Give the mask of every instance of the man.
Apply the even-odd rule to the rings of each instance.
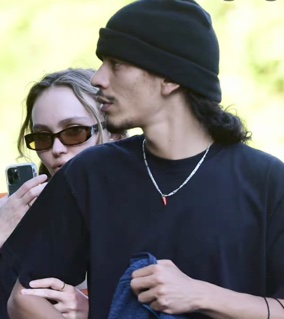
[[[6,243],[6,248],[12,256],[18,239],[28,242],[26,257],[19,267],[19,278],[9,302],[10,318],[62,318],[46,300],[20,294],[23,287],[28,288],[30,279],[53,276],[74,285],[82,281],[87,268],[90,294],[90,318],[100,319],[107,318],[115,288],[132,255],[146,250],[159,259],[158,264],[145,267],[134,272],[131,286],[140,302],[150,305],[154,311],[160,311],[170,314],[184,314],[191,318],[235,318],[250,319],[283,318],[284,311],[281,305],[284,301],[284,258],[282,253],[284,245],[284,165],[278,159],[244,145],[250,136],[238,118],[222,110],[219,105],[221,94],[218,77],[219,48],[209,15],[194,1],[170,0],[147,0],[135,2],[123,8],[110,19],[106,27],[101,30],[96,54],[104,62],[92,79],[92,84],[100,88],[98,99],[105,114],[108,128],[113,131],[141,127],[145,134],[112,144],[106,144],[83,152],[58,172],[32,207],[20,226]],[[30,238],[24,238],[36,224],[39,231]]]

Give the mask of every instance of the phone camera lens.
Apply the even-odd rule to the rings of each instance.
[[[17,168],[11,168],[9,169],[8,170],[8,180],[9,184],[14,184],[18,181],[19,177],[18,170]]]

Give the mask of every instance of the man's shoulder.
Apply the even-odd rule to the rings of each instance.
[[[135,170],[137,165],[139,166],[139,159],[143,164],[142,153],[142,142],[144,137],[140,135],[141,136],[134,136],[118,141],[103,144],[92,147],[80,153],[64,165],[56,175],[64,176],[63,180],[74,190],[75,188],[80,190],[88,185],[92,185],[93,190],[101,187],[101,183],[112,181],[121,177],[124,179]]]
[[[238,143],[233,146],[233,149],[235,149],[235,155],[241,159],[252,162],[254,162],[254,165],[258,163],[261,165],[261,164],[266,165],[278,165],[283,167],[284,169],[284,162],[280,159],[273,155],[267,152],[253,147],[243,143]]]
[[[141,148],[142,142],[144,137],[141,135],[134,135],[136,136],[129,137],[122,140],[117,141],[113,142],[109,142],[91,147],[85,150],[79,154],[66,164],[71,167],[75,164],[76,168],[80,166],[86,167],[90,165],[108,165],[109,162],[113,164],[116,162],[127,159],[132,159],[136,156],[141,156],[142,153]]]
[[[245,144],[240,143],[233,145],[229,148],[231,153],[231,157],[234,163],[238,163],[238,167],[242,170],[242,172],[248,176],[252,176],[262,178],[276,180],[284,180],[284,162],[280,159],[273,155],[266,152],[247,145]]]

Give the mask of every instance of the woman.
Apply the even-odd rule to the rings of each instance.
[[[32,86],[26,100],[26,117],[20,131],[18,139],[18,149],[21,156],[25,156],[25,147],[37,152],[41,162],[39,169],[40,175],[28,181],[15,193],[9,197],[1,198],[0,203],[0,247],[2,246],[44,187],[47,181],[51,177],[69,160],[88,147],[124,137],[126,133],[111,135],[104,127],[104,119],[95,101],[97,89],[92,86],[90,81],[95,71],[90,69],[70,69],[45,75],[42,80]],[[31,285],[36,290],[30,290],[30,294],[39,295],[54,301],[54,306],[67,318],[87,318],[88,312],[88,298],[78,289],[55,278],[47,278],[34,281]],[[5,318],[0,311],[0,318]],[[10,286],[11,282],[6,284]]]

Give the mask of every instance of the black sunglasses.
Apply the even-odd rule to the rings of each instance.
[[[37,132],[28,134],[24,136],[27,148],[32,150],[39,151],[50,149],[53,145],[55,138],[58,138],[61,142],[63,144],[67,146],[77,145],[83,143],[89,139],[93,135],[98,133],[98,124],[90,126],[75,126],[67,128],[61,131],[56,133],[42,132]],[[105,128],[105,122],[101,122],[102,127]]]

